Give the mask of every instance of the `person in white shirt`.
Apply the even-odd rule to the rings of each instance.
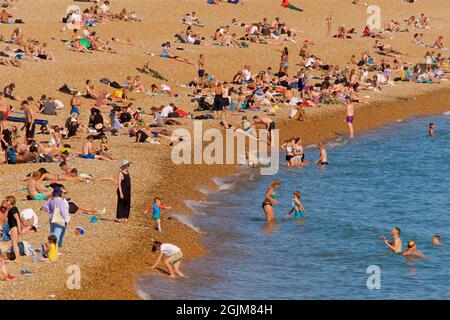
[[[109,1],[104,1],[104,2],[100,7],[100,9],[102,13],[106,13],[109,12]]]
[[[164,256],[167,257],[164,262],[166,266],[169,271],[171,279],[176,277],[176,275],[184,278],[184,274],[180,271],[180,266],[182,261],[183,255],[181,249],[175,245],[168,243],[162,243],[158,241],[154,241],[152,248],[152,252],[160,251],[158,258],[154,265],[153,264],[152,269],[154,269],[160,264]]]
[[[250,67],[248,66],[244,66],[244,68],[242,72],[242,76],[244,81],[248,82],[251,81],[252,75],[250,69]]]
[[[173,112],[174,112],[173,103],[172,103],[168,105],[164,107],[163,107],[160,113],[162,118],[168,118],[169,114]]]
[[[306,69],[307,68],[311,68],[314,67],[315,61],[314,57],[312,56],[310,56],[307,60],[305,64]]]

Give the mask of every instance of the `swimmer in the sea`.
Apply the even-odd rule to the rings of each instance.
[[[441,238],[439,234],[435,234],[434,236],[433,234],[432,240],[432,244],[437,246],[441,245]]]
[[[348,126],[349,132],[349,137],[352,138],[354,137],[354,130],[353,126],[354,116],[354,107],[352,103],[351,102],[351,98],[348,96],[347,95],[345,104],[347,109],[346,112],[346,121]]]
[[[301,194],[299,191],[295,191],[293,194],[292,201],[291,206],[292,204],[292,207],[290,211],[286,214],[286,220],[293,212],[294,214],[294,218],[299,219],[304,217],[305,210],[300,200],[301,196]]]
[[[275,180],[269,187],[266,192],[264,202],[263,200],[262,207],[266,216],[266,220],[269,222],[274,221],[275,219],[273,207],[274,206],[278,205],[278,203],[275,199],[275,195],[276,189],[280,187],[282,185],[281,184],[280,180]]]
[[[429,124],[428,133],[430,137],[435,136],[435,125],[433,122]]]
[[[316,163],[320,166],[328,165],[329,164],[327,158],[327,152],[323,144],[319,142],[318,147],[320,151],[320,156]]]
[[[404,256],[414,257],[421,258],[426,258],[426,256],[422,254],[418,249],[417,251],[417,247],[414,241],[409,241],[407,245],[408,248],[401,254]]]
[[[388,247],[390,249],[395,253],[400,253],[402,250],[402,242],[399,236],[401,232],[400,228],[399,228],[396,226],[391,230],[392,240],[390,243],[382,234],[381,238]]]

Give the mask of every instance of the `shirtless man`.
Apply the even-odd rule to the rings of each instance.
[[[29,196],[33,200],[46,200],[52,196],[52,191],[51,189],[47,189],[42,183],[38,182],[41,176],[41,172],[39,171],[35,171],[32,175],[30,180],[28,180],[27,185],[27,191]]]
[[[435,135],[435,125],[433,122],[429,124],[428,133],[430,137],[436,136]]]
[[[203,54],[201,54],[199,55],[198,64],[198,75],[200,79],[203,79],[205,75],[205,59]]]
[[[353,126],[354,114],[354,107],[352,103],[351,102],[351,98],[349,97],[347,97],[345,102],[347,110],[346,111],[346,121],[348,126],[349,132],[349,136],[351,139],[354,138],[354,130]]]
[[[317,165],[322,166],[327,165],[329,164],[327,158],[327,152],[323,144],[321,143],[320,143],[317,145],[320,152],[319,159],[316,161]]]
[[[396,227],[395,227],[391,230],[392,240],[390,243],[382,234],[381,239],[386,245],[390,249],[395,253],[400,253],[402,250],[402,242],[399,236],[401,232],[400,228]]]
[[[27,145],[34,139],[35,131],[35,111],[30,105],[28,101],[23,101],[21,104],[21,110],[22,108],[25,114],[25,118],[24,127],[21,129],[25,129],[26,132],[25,137],[25,144]]]
[[[409,241],[407,245],[408,248],[402,254],[403,256],[412,257],[421,258],[425,259],[427,257],[421,253],[418,249],[417,251],[417,247],[414,241]]]
[[[253,118],[253,123],[255,126],[262,123],[267,131],[268,144],[270,145],[272,142],[272,136],[271,131],[275,129],[275,123],[272,119],[265,117],[260,118],[259,116],[255,115]]]
[[[89,159],[105,160],[106,158],[103,157],[95,154],[96,152],[95,148],[93,147],[92,143],[94,139],[94,136],[90,135],[89,135],[83,143],[82,148],[82,153],[78,155],[80,158]]]
[[[432,240],[432,244],[437,246],[441,245],[441,236],[439,234],[435,234],[434,236],[433,234]]]

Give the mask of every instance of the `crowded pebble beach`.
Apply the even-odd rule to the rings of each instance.
[[[327,142],[339,136],[351,141],[364,132],[413,117],[441,114],[448,111],[450,62],[447,48],[450,26],[445,0],[425,1],[382,0],[364,1],[304,1],[132,0],[71,1],[67,0],[0,0],[0,126],[2,141],[0,228],[0,299],[140,299],[135,290],[135,280],[144,272],[179,279],[188,276],[182,266],[209,253],[203,242],[209,236],[179,221],[178,215],[193,215],[185,200],[205,200],[208,196],[199,190],[218,190],[213,178],[229,176],[239,170],[237,164],[174,164],[172,150],[187,140],[177,132],[194,133],[196,123],[201,121],[203,130],[214,129],[239,133],[279,149],[283,166],[304,167],[334,165],[327,151]],[[275,190],[282,187],[275,176],[265,195],[249,204],[269,222],[276,219]],[[300,219],[309,212],[298,192],[293,194],[292,210],[286,217]],[[393,228],[393,242],[383,239],[392,252],[403,252],[395,239],[400,232]],[[411,240],[403,254],[422,257]],[[245,166],[258,172],[260,163],[248,155]],[[372,6],[380,7],[380,21],[370,17],[377,12]],[[264,136],[258,136],[259,128],[268,130]],[[312,151],[306,150],[307,145],[319,146]]]

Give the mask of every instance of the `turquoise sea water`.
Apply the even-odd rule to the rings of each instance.
[[[450,299],[450,116],[416,118],[357,135],[353,142],[340,138],[327,145],[330,166],[321,169],[311,164],[303,168],[281,167],[278,176],[259,176],[257,171],[251,171],[222,182],[225,190],[211,194],[207,202],[191,204],[199,214],[190,221],[207,233],[205,243],[209,250],[208,255],[195,261],[185,262],[183,270],[190,278],[173,280],[165,276],[144,275],[136,282],[137,290],[143,297],[161,299]],[[393,226],[400,226],[404,249],[408,240],[414,240],[420,250],[428,257],[424,260],[409,260],[404,257],[392,254],[380,239],[381,233],[389,238]],[[277,194],[279,206],[275,208],[278,222],[267,226],[261,206],[266,188],[275,177],[283,182]],[[284,216],[290,208],[291,193],[295,190],[300,190],[307,215],[303,221],[285,220]],[[366,283],[369,276],[367,267],[377,265],[381,271],[381,289],[369,290]],[[433,233],[439,233],[444,241],[441,247],[432,246],[431,241]],[[428,122],[436,122],[437,136],[433,138],[427,136]],[[318,157],[318,152],[314,149],[307,149],[306,158],[312,160]]]

